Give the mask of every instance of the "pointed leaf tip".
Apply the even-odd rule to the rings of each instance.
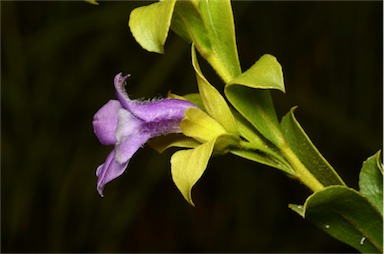
[[[175,184],[187,202],[194,206],[192,199],[191,192],[193,187],[200,178],[204,172],[208,164],[209,159],[212,154],[215,142],[215,139],[196,147],[197,148],[191,149],[178,151],[172,155],[171,160],[171,168],[172,178]]]
[[[266,89],[276,89],[281,91],[285,93],[285,88],[283,74],[281,66],[275,57],[269,54],[265,54],[253,65],[249,69],[238,76],[228,83],[228,85],[234,85],[232,84],[243,85],[251,88]]]
[[[376,154],[368,158],[363,164],[360,174],[359,185],[360,191],[377,210],[383,215],[383,171],[381,161],[381,151],[378,151]]]

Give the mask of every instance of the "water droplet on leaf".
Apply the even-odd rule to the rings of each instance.
[[[360,245],[363,245],[365,240],[367,239],[365,238],[367,237],[363,236],[360,241]]]
[[[325,228],[328,229],[330,228],[330,225],[325,225]]]

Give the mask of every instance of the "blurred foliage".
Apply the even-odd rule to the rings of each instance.
[[[52,2],[1,2],[1,208],[1,252],[8,252],[308,252],[350,252],[355,251],[327,235],[289,210],[288,203],[303,203],[309,191],[275,170],[229,155],[212,159],[204,176],[194,188],[195,209],[187,204],[171,180],[169,160],[172,150],[160,155],[148,148],[140,150],[131,161],[128,172],[105,188],[105,198],[99,197],[96,191],[95,168],[103,162],[110,149],[99,144],[93,133],[91,122],[94,113],[114,95],[112,83],[114,75],[120,71],[133,74],[126,87],[132,98],[165,96],[168,90],[181,94],[198,91],[190,59],[189,46],[172,33],[165,47],[165,55],[149,54],[135,42],[127,27],[129,11],[143,3],[137,2],[100,2],[99,6],[74,1]],[[247,69],[263,54],[270,53],[277,57],[284,70],[287,95],[277,92],[272,93],[280,117],[294,105],[298,105],[297,117],[317,147],[337,170],[349,186],[357,188],[357,181],[362,162],[382,147],[382,18],[383,2],[233,2],[239,54],[243,70]]]

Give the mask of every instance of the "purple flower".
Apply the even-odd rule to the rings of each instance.
[[[169,98],[151,101],[143,101],[131,100],[128,96],[125,90],[126,80],[130,75],[122,76],[121,72],[114,77],[114,84],[116,92],[117,100],[110,100],[95,113],[93,120],[94,131],[100,142],[105,145],[114,145],[114,149],[107,157],[106,161],[97,168],[96,174],[98,178],[97,189],[102,197],[104,185],[121,175],[125,170],[133,154],[150,139],[156,137],[173,133],[181,133],[180,123],[184,116],[184,112],[188,108],[197,106],[187,101]]]

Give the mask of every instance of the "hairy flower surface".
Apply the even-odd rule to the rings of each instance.
[[[126,169],[131,158],[139,148],[152,138],[173,133],[181,133],[180,123],[187,108],[196,107],[195,105],[188,101],[178,99],[168,98],[151,101],[145,101],[131,100],[128,96],[125,90],[126,80],[130,75],[123,76],[120,72],[114,79],[117,100],[110,100],[95,113],[93,120],[93,126],[95,134],[101,143],[105,145],[114,145],[114,148],[107,157],[106,161],[97,168],[96,174],[98,178],[97,185],[97,190],[102,197],[105,184],[121,175]]]

